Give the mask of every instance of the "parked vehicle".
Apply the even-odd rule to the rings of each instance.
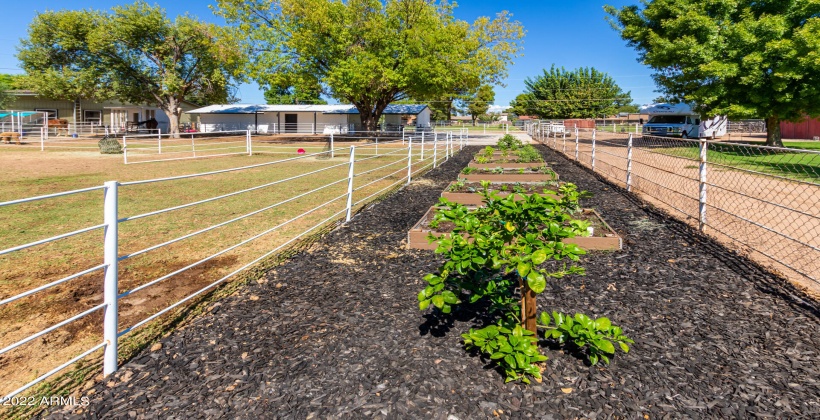
[[[640,113],[649,115],[650,119],[643,127],[643,133],[647,135],[668,137],[672,136],[684,138],[707,138],[712,139],[725,135],[728,127],[728,118],[724,116],[716,116],[712,118],[701,119],[699,115],[693,111],[690,105],[684,103],[678,104],[671,104],[662,103],[643,106]]]

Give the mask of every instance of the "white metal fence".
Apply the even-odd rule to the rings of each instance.
[[[655,204],[714,238],[816,293],[820,290],[820,151],[700,140],[689,140],[592,131],[576,131],[559,136],[535,130],[539,141]]]
[[[314,153],[277,161],[194,174],[127,182],[109,181],[101,185],[58,193],[0,202],[0,222],[14,214],[14,207],[35,203],[57,207],[61,198],[103,192],[102,222],[58,234],[61,222],[54,222],[53,236],[21,244],[1,244],[0,256],[25,253],[41,246],[91,232],[102,233],[100,262],[73,273],[64,273],[22,292],[6,293],[0,285],[0,310],[28,298],[49,299],[49,292],[60,286],[71,287],[66,283],[83,276],[96,275],[104,291],[101,303],[75,310],[73,315],[35,333],[9,342],[8,336],[0,340],[0,357],[36,340],[44,340],[49,333],[95,314],[102,314],[102,340],[75,352],[73,356],[10,392],[3,401],[17,395],[98,351],[103,350],[103,369],[106,376],[117,369],[118,343],[127,335],[188,302],[291,245],[312,232],[336,222],[349,221],[354,210],[393,189],[410,183],[414,176],[437,166],[466,144],[465,139],[449,134],[423,144],[409,137],[403,145],[400,140],[383,144],[378,154],[373,144],[334,149],[334,154],[344,159],[329,160],[325,166],[315,170],[301,163],[329,152]],[[141,255],[161,251],[167,247],[257,215],[299,203],[300,199],[308,196],[321,198],[321,204],[298,209],[299,214],[273,226],[254,232],[247,232],[242,240],[196,261],[125,290],[118,282],[121,264]],[[319,211],[321,220],[305,228],[290,232],[286,241],[185,297],[131,325],[124,326],[117,320],[120,313],[119,302],[130,295],[159,284],[185,271],[200,268],[206,263],[264,237],[298,227],[296,223]],[[251,172],[268,168],[278,172],[287,162],[306,168],[295,175],[233,191],[221,191],[208,198],[125,216],[126,208],[134,205],[134,201],[123,201],[123,194],[136,187],[147,186],[158,191],[165,184],[197,179],[208,180],[220,174]],[[169,240],[160,240],[137,251],[123,249],[119,232],[122,226],[132,224],[151,224],[155,217],[172,217],[170,213],[237,196],[248,196],[259,207],[208,226],[196,226],[195,230]],[[334,169],[347,174],[328,177],[327,183],[300,193],[293,192],[287,199],[273,203],[265,203],[264,191],[273,187],[296,191],[300,183],[333,173]],[[181,221],[186,217],[175,214]],[[7,364],[5,369],[16,368]]]

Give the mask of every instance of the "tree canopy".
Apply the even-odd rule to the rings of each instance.
[[[638,51],[641,61],[655,69],[654,79],[665,95],[695,103],[701,114],[748,118],[765,118],[767,123],[767,145],[781,145],[779,123],[783,120],[799,120],[807,116],[820,116],[820,1],[697,0],[655,0],[643,2],[642,7],[635,5],[618,9],[606,6],[612,25],[628,43]]]
[[[580,68],[569,71],[554,65],[548,70],[544,70],[542,75],[525,80],[525,92],[517,96],[511,104],[512,112],[518,115],[529,115],[547,119],[584,118],[592,118],[611,115],[618,112],[619,108],[632,102],[630,92],[624,92],[609,75],[592,68]]]
[[[215,12],[234,25],[234,38],[241,41],[250,60],[246,69],[249,75],[263,86],[280,86],[282,79],[292,80],[297,87],[319,85],[325,95],[353,104],[358,110],[363,123],[368,131],[374,129],[385,107],[392,102],[408,98],[431,98],[476,89],[482,84],[497,84],[505,77],[507,67],[518,54],[524,31],[519,23],[511,21],[509,13],[501,12],[493,19],[481,16],[472,25],[454,18],[452,3],[427,0],[218,0]]]
[[[237,47],[226,44],[218,26],[205,23],[187,15],[170,20],[163,9],[139,1],[129,6],[114,7],[111,12],[85,10],[79,11],[50,11],[37,15],[29,28],[28,38],[24,39],[19,48],[18,56],[36,91],[41,95],[61,99],[104,99],[115,98],[125,102],[156,105],[170,117],[171,132],[177,133],[181,101],[194,100],[205,102],[228,102],[231,96],[232,74],[243,59]]]

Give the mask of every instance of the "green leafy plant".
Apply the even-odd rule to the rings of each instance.
[[[504,173],[504,169],[500,167],[497,167],[490,170],[490,173],[495,174],[502,174]]]
[[[477,169],[473,167],[466,167],[462,169],[461,173],[467,175],[468,175],[476,171]]]
[[[517,162],[522,163],[543,162],[543,158],[536,148],[531,145],[526,145],[519,149],[517,153],[518,155]]]
[[[506,134],[499,139],[497,143],[497,147],[503,150],[511,150],[515,151],[523,147],[523,142],[519,139],[512,135]]]
[[[519,168],[518,170],[518,174],[522,174],[522,176],[525,172],[525,168]]]
[[[465,346],[468,350],[475,349],[486,355],[491,359],[496,361],[506,374],[506,382],[520,380],[525,383],[530,383],[528,375],[540,380],[541,378],[540,371],[536,363],[547,361],[547,357],[540,354],[537,344],[537,338],[536,334],[517,325],[510,328],[503,326],[501,322],[497,325],[493,325],[480,329],[470,329],[468,333],[462,334]]]
[[[505,192],[508,190],[508,185],[506,184],[502,184],[502,185],[499,189],[500,191]]]
[[[461,178],[451,184],[448,188],[448,191],[453,192],[455,192],[461,190],[466,185],[466,181],[465,180]]]
[[[630,349],[628,344],[634,344],[633,340],[624,335],[622,328],[613,325],[609,319],[604,317],[593,319],[583,314],[576,313],[574,317],[553,311],[552,318],[545,312],[540,313],[540,326],[546,329],[544,333],[544,338],[554,340],[563,345],[568,344],[586,354],[591,365],[596,365],[600,360],[608,365],[616,350],[613,343],[617,343],[620,348],[624,353],[628,353]]]
[[[476,158],[476,162],[480,164],[485,164],[489,162],[489,160],[488,158],[484,156],[479,156],[481,157]]]
[[[493,156],[495,152],[495,149],[491,146],[486,146],[483,150],[482,152],[483,156],[489,159],[491,159]]]
[[[583,232],[586,222],[573,220],[570,210],[579,208],[578,198],[582,196],[575,185],[569,184],[563,190],[573,193],[567,198],[557,198],[552,195],[531,194],[518,197],[514,194],[503,197],[489,190],[490,182],[481,181],[484,207],[473,209],[441,198],[434,219],[440,222],[447,221],[454,226],[450,234],[437,237],[431,234],[429,239],[437,243],[436,252],[445,258],[438,271],[423,277],[427,284],[418,296],[420,310],[434,306],[444,313],[450,313],[454,306],[467,302],[473,303],[482,302],[489,303],[487,312],[497,320],[487,327],[471,330],[463,336],[466,348],[478,350],[495,362],[505,373],[507,381],[520,380],[528,384],[530,377],[541,378],[537,364],[547,359],[538,351],[536,333],[538,326],[534,296],[545,291],[548,278],[559,278],[574,274],[583,275],[585,270],[576,264],[585,251],[574,244],[566,244],[562,240]],[[589,346],[586,341],[578,342],[590,356],[590,361],[609,360],[611,353],[603,340],[629,343],[620,329],[610,329]],[[548,324],[549,316],[541,315],[541,328],[560,329]],[[547,260],[564,263],[549,265],[550,269],[544,268]],[[551,340],[555,333],[549,332]],[[553,338],[559,340],[562,334]]]

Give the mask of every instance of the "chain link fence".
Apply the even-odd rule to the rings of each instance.
[[[820,151],[760,146],[737,143],[691,140],[581,130],[565,135],[538,135],[537,140],[631,191],[733,249],[791,280],[816,296],[820,295]]]

